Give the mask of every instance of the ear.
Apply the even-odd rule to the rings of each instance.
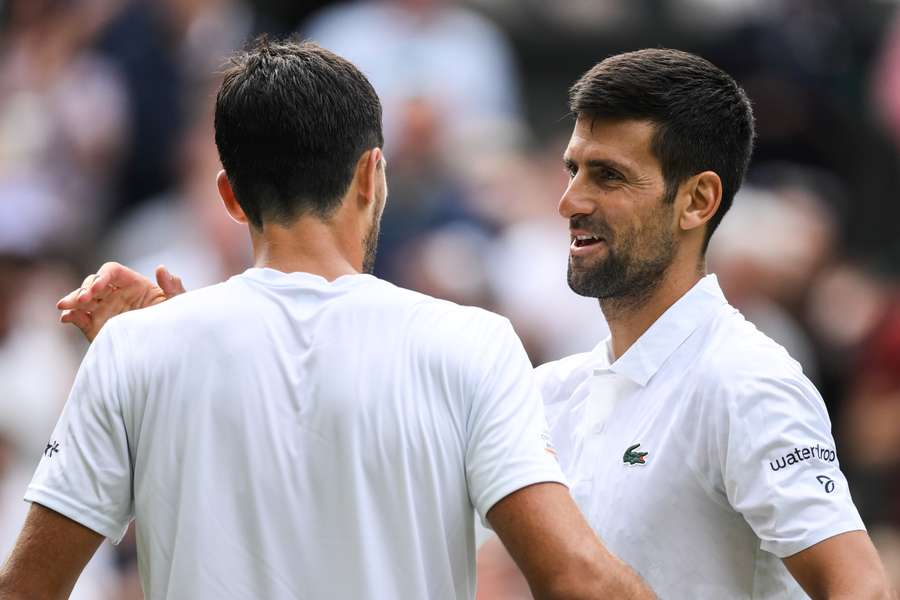
[[[240,224],[247,224],[248,220],[243,210],[237,200],[229,180],[224,170],[220,170],[217,176],[217,185],[219,193],[226,210],[232,219]]]
[[[688,231],[703,227],[713,216],[720,206],[722,195],[722,183],[720,177],[714,171],[704,171],[690,178],[682,187],[681,196],[688,198],[679,216],[679,225],[683,231]]]
[[[356,171],[357,194],[361,207],[366,207],[375,202],[377,197],[378,182],[380,178],[380,172],[383,159],[383,151],[379,148],[374,148],[362,154],[359,160]]]

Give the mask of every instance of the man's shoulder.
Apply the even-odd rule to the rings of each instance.
[[[215,319],[227,313],[232,305],[239,301],[240,292],[230,279],[224,282],[186,292],[153,306],[123,313],[112,318],[107,325],[142,333],[161,329],[168,325],[181,325],[189,323],[196,323]]]
[[[696,361],[689,367],[698,377],[699,396],[720,399],[727,398],[738,404],[757,400],[762,396],[774,397],[818,399],[819,395],[814,386],[803,372],[802,366],[790,355],[786,349],[759,330],[736,310],[732,309],[717,316],[710,324],[709,329],[700,339],[702,346]]]
[[[480,307],[464,305],[448,300],[438,298],[422,293],[383,282],[380,301],[388,311],[402,313],[411,321],[411,325],[423,328],[431,337],[443,332],[453,336],[465,336],[472,333],[492,333],[500,329],[511,328],[509,320],[503,316]]]
[[[701,375],[713,382],[732,381],[766,375],[785,377],[802,376],[802,367],[788,352],[785,348],[761,331],[738,311],[730,307],[729,311],[724,311],[713,319],[708,330],[702,338],[703,348],[699,355]]]

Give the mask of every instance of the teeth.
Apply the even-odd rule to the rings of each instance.
[[[589,235],[576,235],[575,238],[578,242],[579,241],[591,240],[600,239],[595,236]]]

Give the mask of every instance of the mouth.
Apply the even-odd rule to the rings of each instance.
[[[578,234],[571,236],[570,255],[574,257],[579,256],[587,255],[592,253],[601,246],[606,245],[606,240],[601,236],[590,234]]]

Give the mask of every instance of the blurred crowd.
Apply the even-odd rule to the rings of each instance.
[[[58,415],[86,345],[75,330],[58,325],[55,301],[104,261],[114,259],[148,274],[161,263],[180,275],[189,289],[220,281],[250,266],[248,234],[221,210],[213,179],[220,168],[213,140],[211,109],[226,56],[257,33],[300,34],[352,60],[368,75],[383,101],[390,195],[382,228],[377,274],[407,288],[501,312],[512,320],[535,364],[591,348],[607,333],[597,303],[571,294],[566,284],[567,224],[555,211],[566,180],[560,158],[572,125],[566,106],[568,86],[586,69],[609,54],[653,45],[699,52],[738,78],[754,103],[760,137],[748,181],[713,240],[708,260],[732,303],[798,360],[823,393],[856,503],[900,588],[900,143],[900,15],[895,2],[868,0],[377,0],[347,3],[268,0],[0,0],[0,554],[7,554],[28,507],[20,498]],[[74,598],[125,600],[140,598],[132,539],[102,548],[79,584]]]

